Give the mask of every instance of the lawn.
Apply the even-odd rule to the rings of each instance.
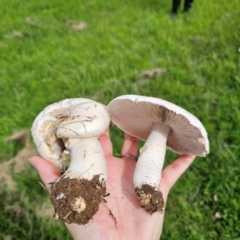
[[[162,240],[225,240],[229,239],[240,240],[240,113],[240,15],[239,0],[200,0],[193,3],[193,11],[189,14],[180,13],[173,21],[170,16],[171,1],[117,0],[104,1],[86,0],[79,2],[71,0],[34,1],[0,0],[0,158],[2,183],[0,187],[0,239],[72,239],[61,223],[52,220],[53,213],[48,198],[48,194],[39,183],[41,179],[26,160],[33,151],[34,145],[25,138],[25,144],[19,140],[5,141],[6,137],[11,136],[14,132],[30,128],[35,117],[48,104],[67,98],[89,98],[107,104],[115,97],[125,94],[134,94],[157,97],[170,101],[188,110],[200,119],[207,130],[210,142],[210,154],[203,158],[198,157],[189,169],[171,190],[168,200],[162,236]],[[121,131],[111,126],[111,133],[115,155],[119,156],[123,135]],[[160,75],[142,78],[142,72],[161,68]],[[174,160],[177,155],[167,151],[166,164]],[[20,150],[27,150],[19,158]]]

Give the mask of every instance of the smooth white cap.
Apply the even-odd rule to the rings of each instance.
[[[164,100],[156,98],[133,95],[123,95],[112,100],[107,106],[112,122],[125,132],[141,140],[146,141],[152,129],[154,123],[158,122],[164,125],[168,125],[171,129],[168,135],[167,142],[167,148],[180,154],[189,154],[197,156],[204,156],[209,153],[209,143],[206,130],[200,121],[193,115],[179,106]]]

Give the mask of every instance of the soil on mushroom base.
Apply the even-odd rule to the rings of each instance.
[[[82,179],[76,179],[64,178],[64,174],[57,182],[53,184],[51,191],[51,195],[50,199],[54,206],[55,212],[55,218],[58,219],[58,218],[68,223],[76,223],[82,225],[88,223],[99,209],[99,205],[101,201],[101,196],[105,196],[106,192],[105,182],[99,180],[99,175],[93,176],[92,180]],[[79,213],[76,211],[72,210],[71,206],[79,196],[85,200],[86,207],[83,211]]]
[[[164,200],[161,192],[157,190],[153,187],[146,184],[144,184],[139,188],[135,188],[135,191],[137,195],[139,204],[144,208],[150,212],[150,214],[151,214],[158,211],[163,212],[164,204]]]

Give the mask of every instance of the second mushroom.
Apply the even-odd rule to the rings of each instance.
[[[164,207],[164,202],[162,194],[159,190],[161,175],[165,157],[165,153],[167,148],[179,154],[188,154],[198,156],[205,156],[209,151],[209,143],[206,131],[201,122],[192,114],[180,107],[164,100],[151,97],[147,97],[135,95],[123,95],[112,100],[107,107],[112,121],[121,129],[125,132],[141,140],[146,141],[144,145],[140,150],[140,155],[137,162],[133,180],[136,194],[137,194],[139,204],[144,208],[148,210],[151,214],[157,211],[162,211]]]

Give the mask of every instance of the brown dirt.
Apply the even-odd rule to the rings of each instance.
[[[117,222],[116,218],[113,214],[111,210],[109,208],[109,214],[112,218],[114,222],[116,229],[117,227]]]
[[[135,191],[137,195],[139,204],[144,208],[150,212],[150,214],[151,214],[158,211],[163,212],[164,204],[164,200],[161,192],[160,191],[156,191],[155,188],[146,184],[144,184],[139,188],[135,188]]]
[[[25,170],[27,166],[30,163],[26,160],[34,155],[38,155],[36,149],[31,146],[30,141],[30,135],[28,130],[21,130],[23,131],[18,131],[14,133],[10,136],[4,140],[8,142],[13,141],[18,141],[22,142],[23,146],[23,148],[18,152],[16,156],[11,159],[7,161],[5,161],[0,164],[1,174],[0,179],[3,180],[6,185],[7,188],[11,190],[16,190],[16,184],[12,177],[10,173],[10,170],[15,174],[19,173]]]
[[[91,181],[84,179],[79,179],[73,178],[75,179],[64,178],[64,174],[57,182],[52,185],[51,195],[50,199],[54,206],[55,212],[55,220],[60,219],[65,222],[70,223],[76,223],[82,225],[88,223],[99,209],[99,205],[101,202],[101,197],[106,194],[106,190],[105,183],[99,181],[99,175],[94,176]],[[78,213],[77,211],[72,209],[74,204],[76,203],[76,198],[80,198],[85,200],[84,207],[85,209]]]
[[[39,19],[37,18],[27,17],[25,20],[26,23],[34,27],[40,27],[41,25],[41,23]]]
[[[23,147],[16,155],[16,156],[12,158],[7,161],[2,162],[0,165],[0,179],[5,185],[8,190],[18,193],[17,185],[13,178],[11,174],[16,174],[20,173],[26,169],[29,164],[27,159],[33,156],[38,155],[36,149],[31,146],[30,135],[30,131],[26,129],[24,130],[16,131],[10,136],[4,139],[8,142],[13,141],[18,141],[22,143]],[[46,202],[40,205],[36,203],[36,214],[43,218],[47,218],[50,222],[54,212],[52,204],[46,199]],[[21,206],[20,202],[12,204],[8,206],[6,202],[5,210],[13,212],[18,216],[27,216],[27,210]],[[25,201],[30,201],[27,196],[23,193],[19,194],[21,199],[28,199]],[[11,198],[7,201],[11,204],[12,201]]]
[[[8,235],[9,236],[6,236],[2,239],[5,240],[12,240],[12,236]]]
[[[142,72],[138,77],[138,79],[147,79],[151,78],[156,77],[163,74],[166,70],[161,68],[157,68],[155,69],[154,69]]]
[[[37,153],[36,149],[31,146],[30,139],[30,134],[28,130],[21,130],[23,131],[18,131],[16,132],[12,135],[6,138],[5,141],[9,142],[12,141],[19,141],[23,143],[23,148],[18,152],[16,156],[8,161],[9,165],[12,169],[14,173],[18,173],[24,171],[29,163],[27,160],[31,157],[35,155],[37,155]]]
[[[14,203],[13,205],[9,205],[5,207],[5,210],[9,212],[13,212],[16,216],[17,217],[25,217],[26,215],[26,209],[25,209],[19,205],[22,203],[19,202]]]
[[[42,204],[36,204],[36,208],[35,209],[37,216],[42,217],[40,218],[48,219],[48,221],[50,221],[54,222],[53,215],[54,211],[53,206],[49,200],[48,199]]]
[[[67,22],[67,26],[68,25],[70,29],[77,31],[81,31],[87,29],[88,27],[88,25],[83,21],[76,21],[68,20]]]

